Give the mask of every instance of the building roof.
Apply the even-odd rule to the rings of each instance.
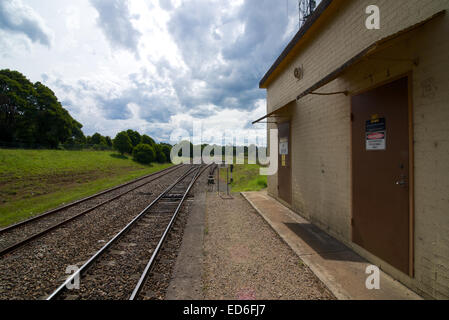
[[[312,14],[307,20],[305,24],[301,27],[294,37],[286,47],[281,54],[267,72],[262,79],[259,84],[259,88],[265,88],[265,84],[270,77],[283,61],[295,47],[298,43],[304,36],[330,5],[334,0],[322,0],[319,5]]]
[[[321,93],[313,92],[316,90],[327,84],[337,78],[348,69],[360,62],[364,59],[378,52],[384,48],[384,46],[403,35],[412,31],[445,14],[447,10],[442,10],[417,23],[388,36],[376,41],[353,57],[348,60],[342,65],[330,73],[307,89],[297,96],[297,98],[287,103],[280,107],[275,109],[266,115],[253,122],[253,124],[258,123],[266,118],[273,117],[281,111],[288,108],[292,102],[300,99],[309,94],[324,95],[344,94],[348,95],[349,91],[344,91],[328,93]],[[409,60],[415,65],[419,65],[419,58]]]

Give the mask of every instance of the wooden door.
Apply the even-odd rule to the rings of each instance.
[[[354,242],[406,274],[410,274],[410,228],[409,183],[410,176],[409,159],[409,113],[408,76],[352,97],[352,169],[353,191],[353,209],[352,232]]]

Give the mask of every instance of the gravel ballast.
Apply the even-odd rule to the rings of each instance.
[[[4,249],[33,235],[41,232],[52,226],[53,226],[79,214],[83,211],[94,207],[100,205],[106,201],[131,190],[137,187],[142,186],[148,183],[152,183],[161,178],[165,174],[179,170],[181,170],[181,166],[169,168],[160,172],[157,172],[149,176],[142,179],[136,179],[135,181],[105,193],[75,204],[66,208],[62,208],[56,212],[49,215],[43,214],[34,218],[39,218],[2,233],[0,235],[0,250]]]
[[[260,300],[319,300],[336,299],[315,275],[300,259],[280,238],[240,194],[234,194],[231,200],[221,198],[215,193],[208,193],[207,198],[207,204],[204,247],[205,254],[203,280],[203,291],[205,300],[217,299]]]
[[[84,216],[44,236],[5,256],[0,259],[0,299],[41,299],[46,297],[69,276],[66,272],[66,267],[75,265],[79,267],[138,214],[142,210],[161,192],[177,179],[188,168],[181,169],[160,178],[112,202],[107,204]]]
[[[189,194],[194,197],[188,199],[183,206],[175,222],[171,231],[168,235],[159,255],[156,260],[154,268],[151,270],[139,297],[137,298],[144,300],[163,300],[167,298],[167,291],[173,276],[173,272],[183,240],[186,223],[192,213],[193,202],[198,201],[197,197],[202,191],[207,184],[207,169],[199,178]]]

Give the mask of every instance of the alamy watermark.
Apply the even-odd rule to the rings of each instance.
[[[69,290],[79,290],[80,288],[80,280],[79,267],[75,265],[68,265],[66,269],[66,274],[70,274],[69,278],[67,279],[66,288]]]
[[[272,128],[269,132],[269,148],[265,147],[265,136],[260,135],[260,132],[256,130],[246,130],[244,134],[238,133],[228,130],[221,132],[214,132],[213,135],[204,130],[202,122],[194,122],[191,135],[187,130],[177,129],[173,131],[170,137],[171,142],[175,142],[177,144],[172,148],[170,157],[173,164],[187,163],[200,164],[211,164],[215,163],[219,164],[223,163],[228,164],[261,164],[260,175],[273,175],[277,173],[278,169],[278,155],[279,151],[278,130]]]
[[[365,273],[369,275],[365,281],[365,285],[368,290],[379,290],[380,288],[380,268],[374,265],[369,265],[366,269]]]
[[[370,5],[366,8],[365,12],[368,16],[365,21],[365,27],[369,30],[379,30],[380,28],[380,10],[378,6],[376,5]]]

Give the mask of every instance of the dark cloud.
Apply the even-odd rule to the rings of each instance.
[[[246,0],[237,12],[226,13],[225,7],[229,4],[205,0],[195,0],[184,3],[174,11],[169,26],[169,30],[179,48],[185,62],[189,68],[190,74],[183,79],[175,79],[174,85],[181,104],[193,109],[197,105],[211,104],[228,108],[253,109],[256,101],[265,97],[264,92],[257,87],[259,81],[280,53],[293,34],[286,36],[289,20],[296,13],[292,8],[289,17],[285,6],[280,6],[277,1]],[[207,85],[199,92],[192,89],[193,80],[202,81]],[[237,37],[233,36],[239,28],[244,31]]]
[[[49,47],[51,47],[51,37],[40,17],[35,13],[33,9],[25,5],[19,0],[0,0],[0,28],[6,31],[24,35],[29,38],[33,42],[37,42]]]
[[[148,77],[148,73],[146,69],[142,69],[139,73],[134,73],[128,76],[129,82],[127,87],[118,92],[114,90],[103,89],[99,89],[98,85],[85,80],[80,80],[72,85],[67,83],[60,79],[56,79],[51,82],[51,85],[56,87],[64,93],[64,96],[71,95],[76,97],[75,101],[80,101],[84,98],[91,98],[101,110],[106,120],[122,120],[132,118],[131,112],[127,105],[134,104],[140,106],[140,118],[144,119],[149,122],[157,122],[164,123],[169,121],[170,116],[177,112],[176,103],[169,92],[164,91],[165,87],[164,84],[157,81],[144,82],[144,79]],[[64,101],[70,101],[66,97]]]
[[[173,8],[171,1],[172,0],[159,0],[160,7],[165,10],[172,10]]]
[[[99,13],[98,22],[99,27],[101,28],[112,47],[124,49],[128,50],[134,53],[138,56],[138,45],[141,33],[133,27],[131,20],[136,17],[131,16],[128,6],[128,1],[124,0],[90,0],[90,2]]]
[[[97,80],[86,78],[68,83],[56,79],[51,82],[62,92],[62,100],[69,110],[76,110],[75,102],[83,108],[94,106],[100,109],[98,120],[123,120],[132,118],[134,109],[128,107],[133,104],[139,105],[139,117],[151,124],[146,132],[152,136],[166,139],[172,128],[169,124],[175,122],[180,127],[190,128],[191,118],[206,119],[227,108],[231,114],[237,110],[251,110],[261,105],[256,101],[265,98],[265,92],[257,87],[259,81],[291,38],[295,30],[288,29],[289,20],[297,16],[297,12],[292,9],[289,16],[285,7],[272,0],[246,0],[241,7],[229,10],[229,1],[193,0],[184,2],[176,9],[170,1],[159,0],[159,5],[170,13],[170,20],[167,26],[171,37],[178,48],[184,63],[181,64],[167,57],[163,58],[148,54],[148,59],[155,68],[145,63],[143,69],[131,70],[119,78],[120,85],[111,85]],[[113,46],[126,49],[137,53],[140,33],[133,28],[127,1],[109,0],[90,0],[99,13],[98,23]],[[239,128],[253,129],[250,119],[239,119]],[[93,120],[85,130],[89,133],[97,131]],[[157,5],[158,1],[153,1],[149,7]],[[296,1],[290,0],[291,9]]]

